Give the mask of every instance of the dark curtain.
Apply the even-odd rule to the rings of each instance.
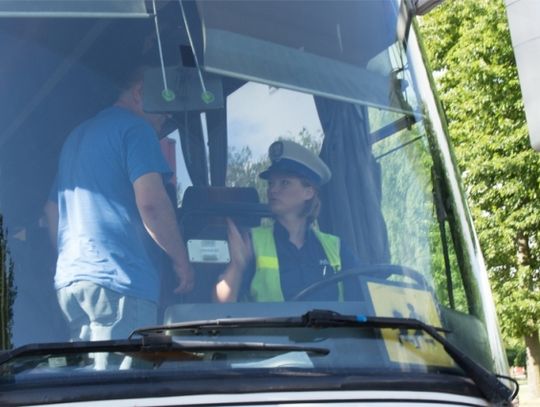
[[[321,190],[323,206],[319,221],[321,230],[338,235],[357,256],[362,263],[390,263],[390,258],[386,228],[381,209],[381,170],[371,151],[366,109],[356,105],[315,97],[315,101],[318,113],[325,136],[320,156],[329,166],[332,172],[332,180]]]
[[[225,186],[227,169],[228,148],[227,147],[227,115],[226,108],[206,112],[208,136],[210,163],[210,177],[212,186]]]

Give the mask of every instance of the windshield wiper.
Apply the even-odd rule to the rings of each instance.
[[[328,349],[320,347],[311,347],[296,345],[261,342],[255,342],[192,340],[182,341],[169,335],[155,334],[150,333],[136,339],[77,342],[30,344],[0,353],[0,366],[8,362],[21,357],[70,355],[77,354],[84,354],[98,352],[137,353],[158,353],[166,355],[167,352],[176,352],[180,351],[191,352],[216,351],[263,351],[284,353],[289,352],[303,352],[324,355],[329,353]]]
[[[290,317],[244,318],[230,318],[201,321],[186,322],[162,326],[144,328],[134,331],[132,335],[138,334],[143,336],[168,331],[191,329],[197,330],[206,329],[245,327],[312,327],[316,328],[335,327],[353,327],[379,329],[387,328],[400,329],[422,330],[442,345],[446,352],[455,362],[472,380],[486,399],[496,405],[507,405],[515,395],[513,391],[506,386],[492,373],[474,361],[438,332],[449,332],[448,330],[431,326],[417,319],[405,318],[381,317],[358,315],[345,315],[329,310],[312,310],[300,316]]]

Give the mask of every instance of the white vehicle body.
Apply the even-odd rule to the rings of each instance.
[[[293,405],[305,407],[319,405],[331,407],[343,406],[350,407],[359,405],[367,407],[386,407],[393,406],[399,403],[400,406],[416,406],[420,404],[424,406],[488,406],[484,399],[460,396],[435,392],[431,393],[405,392],[387,392],[367,391],[363,392],[353,391],[340,391],[338,392],[306,392],[259,393],[254,401],[253,395],[235,395],[225,394],[197,396],[162,397],[143,399],[130,399],[114,401],[117,407],[125,407],[138,406],[142,407],[167,406],[196,405],[259,406],[272,407]],[[57,406],[105,407],[110,405],[110,400],[83,402],[63,404],[57,404]]]

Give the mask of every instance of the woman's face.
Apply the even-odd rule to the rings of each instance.
[[[306,186],[302,183],[301,179],[293,175],[282,173],[271,173],[268,179],[267,193],[268,201],[271,210],[275,215],[282,216],[294,214],[299,216],[304,209],[306,202],[314,197],[315,189],[311,186]]]

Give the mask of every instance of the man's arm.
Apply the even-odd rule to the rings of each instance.
[[[192,269],[188,261],[187,255],[183,240],[177,225],[176,217],[172,205],[164,187],[161,174],[154,172],[143,175],[135,180],[133,184],[137,207],[144,225],[146,229],[152,238],[166,253],[171,258],[174,269],[180,281],[180,283],[175,292],[179,293],[186,292],[192,289],[194,284],[194,277]]]
[[[48,200],[45,205],[44,210],[45,216],[47,221],[47,225],[51,242],[54,248],[57,249],[57,238],[59,217],[58,208],[58,203]]]

